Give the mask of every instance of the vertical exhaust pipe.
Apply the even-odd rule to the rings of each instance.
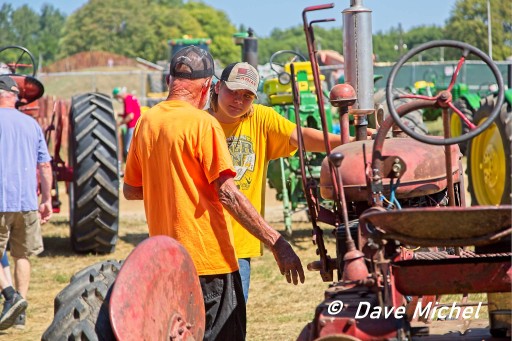
[[[367,114],[374,113],[374,106],[373,55],[371,10],[363,6],[362,0],[351,0],[351,6],[343,11],[343,50],[345,61],[345,82],[351,85],[356,90],[357,100],[352,109],[358,109],[354,115],[356,130],[356,139],[361,140],[366,139],[366,130],[368,123]]]

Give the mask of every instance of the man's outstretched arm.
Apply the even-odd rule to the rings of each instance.
[[[216,189],[223,207],[246,229],[257,238],[271,249],[282,274],[286,276],[287,282],[297,284],[300,279],[301,284],[305,281],[304,271],[300,259],[293,250],[289,243],[274,229],[264,220],[251,203],[237,188],[232,176],[228,175],[221,175],[214,183]]]

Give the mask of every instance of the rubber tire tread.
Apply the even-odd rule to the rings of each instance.
[[[109,316],[109,301],[112,288],[122,263],[115,261],[106,261],[101,264],[99,270],[97,263],[81,271],[80,275],[59,293],[55,299],[55,305],[54,318],[51,324],[44,333],[41,340],[48,341],[84,340],[93,341],[109,341],[115,339],[110,323]]]
[[[505,181],[504,193],[499,204],[503,205],[512,204],[512,188],[511,184],[512,178],[511,174],[512,148],[512,108],[511,104],[505,101],[501,109],[500,113],[495,122],[500,133],[504,145],[506,164],[506,170],[505,172],[508,176]],[[470,155],[471,145],[475,139],[471,139],[468,144],[467,166],[468,184],[468,190],[471,196],[471,206],[482,205],[485,203],[479,203],[475,194],[470,165],[472,156]],[[495,99],[495,95],[490,95],[482,100],[482,104],[479,110],[475,114],[475,118],[474,122],[477,123],[484,117],[488,117],[494,107]]]
[[[70,199],[70,230],[72,247],[78,253],[100,253],[104,254],[114,252],[118,237],[119,215],[119,175],[117,126],[111,98],[105,94],[97,93],[88,93],[72,97],[70,116],[69,149],[70,164],[74,171]]]
[[[473,122],[474,114],[474,113],[470,108],[466,100],[465,100],[461,98],[453,102],[453,105],[461,111],[469,121]],[[459,148],[462,154],[466,155],[468,143],[468,141],[464,141],[460,143],[459,144]],[[469,127],[463,122],[461,122],[462,126],[462,130],[461,135],[465,134],[469,132]]]
[[[107,260],[94,264],[83,269],[73,275],[70,280],[70,284],[78,281],[83,283],[73,286],[69,286],[69,290],[64,290],[59,293],[54,300],[54,311],[57,311],[61,306],[72,298],[77,296],[81,291],[80,287],[88,284],[89,283],[93,282],[95,278],[97,278],[99,274],[103,272],[108,271],[107,267],[111,267],[113,269],[111,271],[118,271],[122,265],[122,261],[111,260]],[[74,288],[79,291],[72,291],[73,287]]]
[[[420,110],[412,111],[402,118],[402,122],[409,127],[414,131],[420,134],[428,134],[428,129],[424,122],[423,117],[423,112]],[[386,102],[385,93],[385,89],[378,89],[374,94],[374,101],[376,105],[381,104],[384,112],[383,119],[386,119],[389,115],[389,109]],[[395,107],[398,107],[411,101],[414,101],[411,99],[402,99],[404,98],[395,100]],[[375,115],[369,115],[368,119],[370,123],[371,128],[376,128],[375,119]],[[400,89],[394,89],[393,91],[394,95],[404,95],[409,94],[405,91]]]

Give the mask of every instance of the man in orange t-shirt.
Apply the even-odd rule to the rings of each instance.
[[[205,304],[206,322],[204,340],[244,340],[246,331],[245,302],[234,248],[230,214],[273,252],[282,274],[286,275],[287,281],[296,284],[305,280],[301,262],[291,247],[278,232],[269,226],[245,197],[237,188],[233,179],[236,175],[222,129],[215,118],[202,110],[208,99],[214,68],[213,59],[209,53],[192,45],[180,51],[171,60],[168,98],[146,112],[137,123],[126,165],[123,193],[128,200],[143,199],[150,236],[167,235],[179,241],[189,253],[197,270]]]

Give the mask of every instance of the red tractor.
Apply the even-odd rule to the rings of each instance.
[[[343,11],[344,31],[345,83],[337,85],[330,92],[330,105],[339,108],[341,132],[349,132],[348,114],[354,117],[356,140],[331,149],[326,135],[325,140],[327,155],[323,161],[319,183],[306,177],[303,143],[299,142],[303,184],[319,260],[309,264],[307,269],[319,272],[323,280],[331,283],[325,293],[325,299],[317,306],[314,319],[304,327],[297,340],[408,340],[424,338],[435,340],[452,338],[481,340],[511,335],[510,321],[512,206],[466,206],[463,165],[458,143],[476,136],[485,130],[498,115],[503,103],[503,79],[495,64],[481,51],[465,43],[454,41],[435,41],[413,48],[395,64],[388,79],[386,97],[390,115],[380,120],[378,132],[373,140],[367,140],[368,115],[374,115],[371,13],[360,1],[351,1],[351,6]],[[160,236],[145,240],[121,263],[112,261],[93,265],[78,273],[55,300],[55,319],[43,336],[43,340],[75,338],[113,340],[143,339],[152,340],[201,340],[204,328],[204,312],[195,271],[182,247],[170,238]],[[393,86],[402,66],[418,54],[433,48],[455,49],[460,57],[451,84],[455,84],[458,72],[467,58],[479,58],[488,66],[499,87],[496,103],[487,121],[459,137],[450,137],[450,116],[453,106],[450,88],[432,97],[411,95],[396,91]],[[420,135],[403,123],[408,113],[425,108],[441,108],[443,113],[443,136]],[[309,7],[303,10],[304,25],[324,134],[327,130],[312,25],[331,19],[308,22],[306,13],[334,7],[330,4]],[[451,333],[450,317],[476,318],[483,302],[474,305],[466,299],[473,293],[488,293],[489,320],[482,325],[476,323],[470,335]],[[330,227],[336,238],[335,256],[329,256],[323,241],[323,231]],[[300,123],[298,87],[292,62],[291,71],[296,119]],[[461,294],[464,301],[447,305],[438,303],[440,295]],[[323,207],[317,193],[333,203]],[[158,256],[150,265],[144,260]]]
[[[114,251],[117,240],[119,220],[119,183],[117,127],[111,99],[108,95],[97,93],[90,93],[73,96],[69,112],[65,112],[69,105],[61,100],[55,102],[52,114],[48,118],[41,108],[46,101],[40,100],[44,93],[44,86],[36,77],[37,66],[33,55],[26,48],[19,46],[6,46],[0,48],[0,70],[10,75],[17,83],[20,89],[18,109],[32,116],[39,121],[43,129],[52,158],[53,178],[53,197],[52,201],[54,213],[60,211],[59,189],[58,182],[64,181],[69,195],[70,223],[70,232],[72,248],[78,253],[110,253]],[[67,160],[61,157],[61,148],[67,140]]]

